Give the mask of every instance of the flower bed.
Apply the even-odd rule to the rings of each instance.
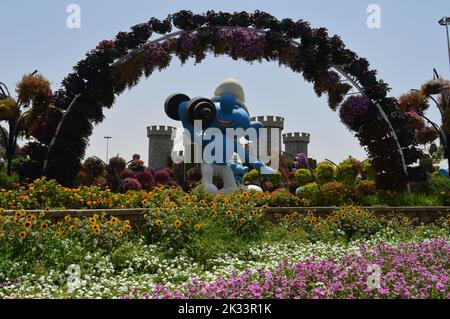
[[[313,257],[308,260],[294,264],[285,261],[279,264],[276,270],[272,272],[262,270],[258,272],[247,270],[240,274],[234,274],[229,278],[220,277],[211,283],[200,281],[195,278],[189,283],[184,285],[179,289],[168,289],[162,285],[157,285],[152,292],[141,295],[145,297],[161,298],[204,299],[284,299],[357,298],[450,298],[449,280],[450,276],[450,270],[448,260],[450,253],[450,242],[446,240],[433,240],[433,241],[408,244],[401,244],[396,247],[383,243],[371,250],[361,247],[360,253],[351,253],[336,261],[331,259],[325,260],[317,259]],[[380,287],[374,287],[370,285],[372,273],[370,270],[373,265],[380,267]]]
[[[286,215],[275,223],[269,223],[258,216],[258,210],[251,206],[236,207],[231,203],[217,202],[214,208],[204,199],[188,208],[177,208],[168,200],[164,206],[149,209],[144,227],[136,233],[127,221],[98,214],[87,218],[72,218],[68,216],[56,224],[49,221],[44,210],[39,214],[27,214],[18,210],[14,216],[0,214],[0,298],[113,298],[128,297],[143,298],[188,296],[185,289],[196,278],[200,287],[195,284],[192,297],[202,297],[202,288],[214,283],[240,278],[244,282],[253,280],[255,285],[268,276],[285,280],[281,291],[262,289],[260,297],[363,297],[408,297],[406,293],[390,286],[387,294],[368,292],[361,286],[368,270],[357,273],[357,267],[352,274],[337,273],[346,284],[357,276],[353,290],[340,290],[333,286],[324,294],[321,286],[316,286],[322,271],[343,269],[351,260],[362,266],[370,262],[381,265],[384,286],[395,282],[390,271],[402,272],[399,266],[404,259],[416,266],[404,268],[405,284],[411,298],[428,297],[448,298],[448,289],[444,277],[432,277],[439,271],[439,276],[448,276],[448,240],[450,236],[450,220],[442,219],[426,226],[406,217],[392,216],[378,216],[355,207],[342,207],[327,219],[313,215]],[[293,277],[298,263],[309,265],[318,277],[305,278],[306,290],[295,290]],[[68,291],[68,279],[71,275],[67,268],[76,264],[80,270],[80,286]],[[229,289],[229,297],[239,297],[242,292]],[[409,269],[418,269],[427,275],[426,280]],[[433,291],[424,296],[424,285]],[[294,294],[285,294],[289,287]],[[329,288],[330,282],[322,280]],[[426,244],[429,239],[434,244]]]

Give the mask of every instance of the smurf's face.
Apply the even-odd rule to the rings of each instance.
[[[235,129],[238,128],[242,128],[247,129],[250,125],[250,117],[248,113],[245,108],[241,105],[237,101],[236,97],[230,94],[226,94],[219,98],[213,99],[213,102],[216,108],[216,119],[212,122],[210,127],[219,128],[224,134],[226,131],[226,129],[231,128]]]

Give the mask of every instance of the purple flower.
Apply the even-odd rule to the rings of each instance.
[[[358,131],[364,124],[365,119],[364,115],[366,115],[369,109],[370,101],[366,97],[360,96],[351,96],[345,100],[342,104],[339,111],[341,120],[348,128],[354,131]]]

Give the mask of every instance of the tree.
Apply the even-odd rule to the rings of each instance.
[[[444,156],[448,162],[448,167],[450,172],[450,150],[449,146],[450,136],[450,80],[442,79],[435,70],[434,79],[427,82],[422,85],[420,90],[413,90],[409,93],[402,95],[399,100],[399,108],[405,113],[410,129],[414,131],[417,143],[425,145],[433,142],[439,137],[443,150]],[[438,110],[441,117],[440,126],[425,115],[430,106],[430,101],[434,104]]]
[[[17,97],[13,98],[5,84],[0,82],[0,122],[6,122],[8,126],[8,131],[0,125],[0,133],[4,142],[6,162],[7,162],[7,174],[11,175],[12,162],[17,152],[17,139],[22,133],[30,137],[30,132],[40,115],[47,111],[53,100],[53,94],[50,88],[50,82],[36,72],[23,76],[22,80],[17,84],[16,89]]]

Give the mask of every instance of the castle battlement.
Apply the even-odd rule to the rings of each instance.
[[[177,129],[174,127],[163,125],[155,125],[147,127],[147,135],[148,137],[153,136],[171,136],[174,134],[176,134]]]
[[[285,119],[283,117],[277,116],[257,116],[251,118],[251,121],[258,121],[262,123],[264,127],[273,128],[279,128],[282,130],[284,127],[284,123]]]
[[[283,134],[283,142],[286,143],[292,143],[296,142],[309,143],[310,141],[311,134],[307,133],[306,133],[294,132],[296,133],[291,133]]]

